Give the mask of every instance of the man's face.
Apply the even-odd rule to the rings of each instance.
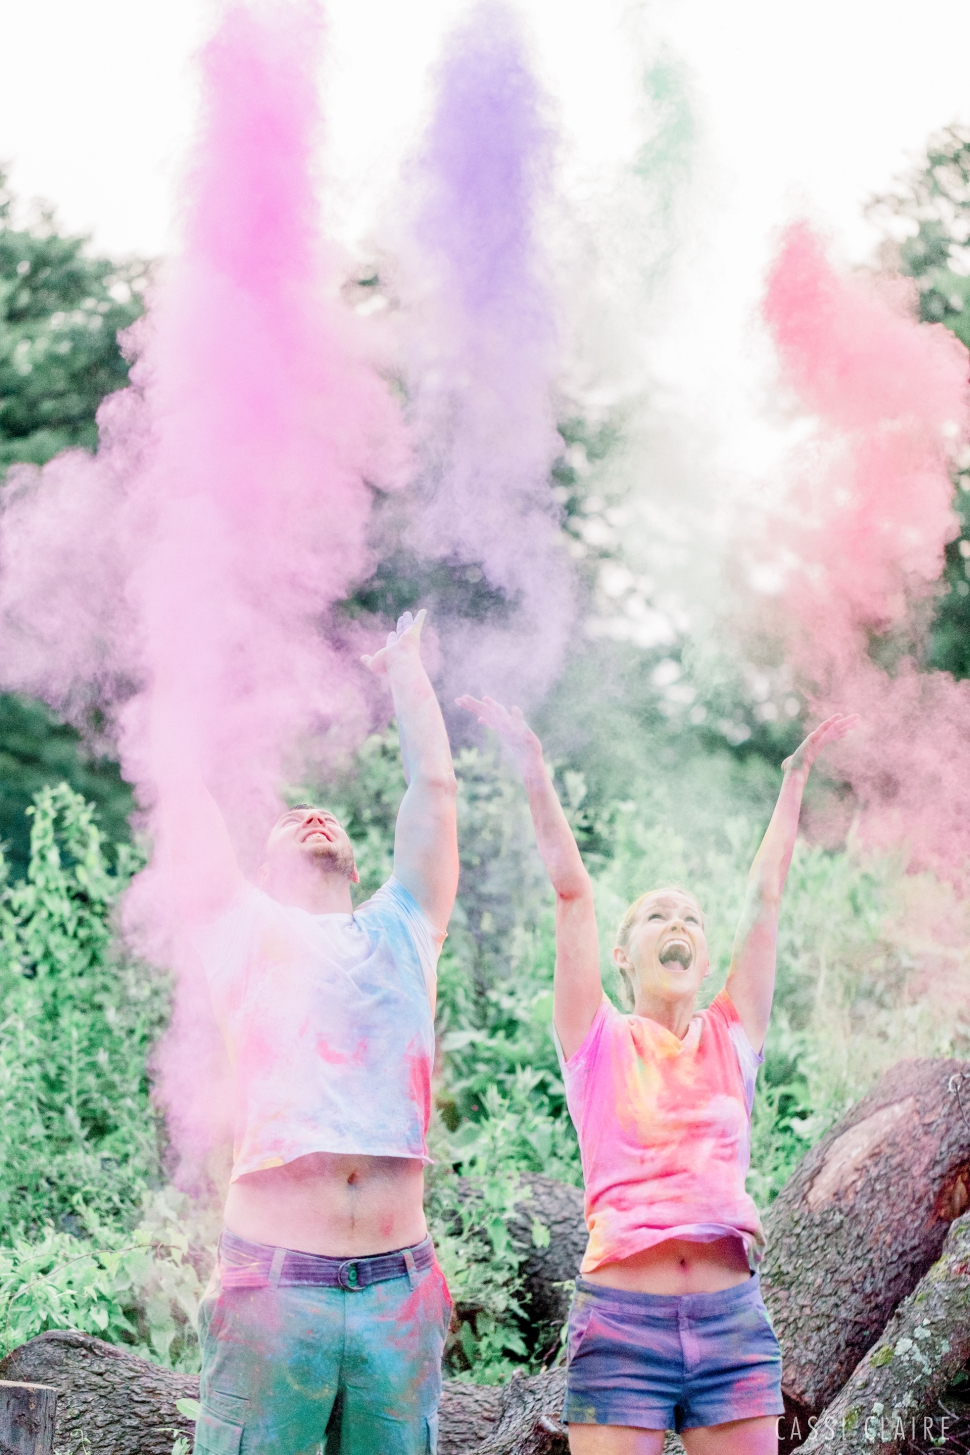
[[[693,896],[666,889],[646,898],[638,910],[625,947],[614,952],[637,988],[666,1000],[677,1000],[696,993],[709,970],[709,960],[702,912]]]
[[[266,860],[268,865],[273,866],[295,861],[316,865],[322,872],[343,874],[354,882],[358,881],[353,849],[348,836],[334,815],[326,809],[314,807],[302,807],[289,810],[280,816],[269,835],[266,847]]]

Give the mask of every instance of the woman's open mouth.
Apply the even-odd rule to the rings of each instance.
[[[676,962],[686,969],[691,967],[693,960],[693,951],[691,945],[684,939],[672,939],[665,944],[660,953],[660,964],[666,966]]]

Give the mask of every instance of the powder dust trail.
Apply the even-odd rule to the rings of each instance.
[[[183,251],[166,267],[145,320],[136,328],[131,388],[104,403],[98,457],[70,454],[15,480],[0,526],[0,615],[4,685],[38,692],[63,711],[99,704],[113,720],[125,776],[134,784],[155,842],[154,860],[129,896],[128,923],[141,948],[179,972],[173,1027],[159,1054],[160,1089],[177,1149],[196,1168],[220,1130],[225,1084],[207,998],[186,933],[207,901],[207,877],[217,856],[204,822],[185,808],[202,779],[223,808],[244,867],[252,872],[293,754],[304,738],[355,716],[361,672],[328,647],[323,630],[328,610],[366,574],[371,487],[403,484],[409,461],[399,412],[354,332],[357,323],[339,301],[339,275],[320,235],[314,157],[320,140],[316,66],[323,34],[313,0],[284,0],[272,6],[236,2],[225,6],[217,32],[201,54],[204,110],[186,178]]]
[[[769,278],[764,311],[779,354],[783,378],[816,421],[815,441],[800,464],[794,487],[794,525],[778,526],[774,543],[789,559],[784,593],[789,656],[812,692],[813,707],[821,716],[837,709],[861,713],[864,726],[839,748],[838,765],[859,804],[861,835],[872,846],[906,852],[911,871],[930,868],[966,892],[970,887],[970,682],[917,670],[946,544],[957,532],[950,472],[954,450],[967,438],[970,409],[967,350],[947,329],[917,323],[909,280],[839,275],[827,260],[821,241],[803,224],[788,231]]]
[[[553,136],[517,20],[500,0],[483,0],[448,40],[437,72],[434,113],[407,178],[415,202],[411,213],[408,290],[416,300],[411,310],[410,367],[415,428],[423,453],[423,487],[412,520],[412,542],[424,556],[469,563],[508,604],[504,622],[496,611],[486,623],[452,620],[442,642],[455,687],[535,699],[556,676],[574,616],[571,567],[558,534],[558,515],[550,494],[550,470],[563,445],[556,429],[553,383],[560,365],[557,320],[550,270],[539,241],[542,209],[550,200]]]

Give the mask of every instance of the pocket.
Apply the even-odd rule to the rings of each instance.
[[[238,1455],[249,1403],[248,1398],[210,1389],[203,1396],[201,1409],[196,1425],[194,1455]]]
[[[760,1318],[760,1331],[764,1340],[767,1357],[781,1359],[780,1347],[770,1315],[764,1303],[759,1301],[756,1307]]]
[[[454,1307],[454,1301],[451,1295],[444,1273],[436,1262],[435,1266],[439,1274],[444,1301],[449,1314]]]
[[[195,1441],[193,1448],[193,1455],[238,1455],[244,1426],[231,1423],[204,1409],[200,1414],[196,1424]]]
[[[438,1447],[438,1414],[436,1413],[427,1417],[427,1455],[437,1455]]]
[[[223,1299],[217,1283],[214,1287],[210,1279],[210,1284],[199,1303],[197,1315],[197,1329],[200,1348],[204,1349],[208,1340],[217,1341],[224,1318]]]
[[[594,1310],[593,1302],[579,1295],[570,1308],[567,1326],[567,1367],[577,1357],[590,1326]]]
[[[427,1279],[429,1289],[433,1288],[437,1297],[439,1318],[443,1337],[447,1336],[452,1324],[454,1303],[443,1272],[436,1260],[425,1273],[419,1275],[422,1280]],[[428,1310],[428,1320],[433,1320],[433,1299]]]

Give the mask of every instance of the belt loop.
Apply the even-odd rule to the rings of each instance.
[[[414,1257],[411,1248],[404,1248],[403,1253],[410,1287],[412,1290],[416,1287],[417,1277],[417,1271]]]
[[[274,1251],[273,1257],[269,1273],[269,1284],[274,1289],[278,1289],[284,1265],[287,1250],[282,1247],[277,1247]]]

